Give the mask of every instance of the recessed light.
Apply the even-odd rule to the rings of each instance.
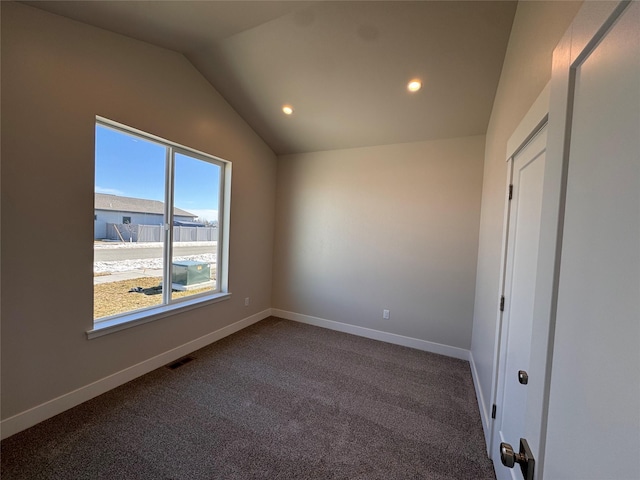
[[[287,115],[291,115],[294,111],[293,107],[289,105],[285,105],[282,107],[282,111]]]
[[[413,79],[408,83],[407,88],[410,92],[416,92],[420,90],[422,86],[422,82],[418,79]]]

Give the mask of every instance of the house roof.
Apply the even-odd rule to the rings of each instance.
[[[160,201],[120,196],[109,194],[95,193],[95,201],[94,206],[95,210],[122,211],[129,212],[157,214],[163,215],[164,211],[164,203]],[[197,215],[176,207],[174,209],[174,215],[185,216],[196,218]]]

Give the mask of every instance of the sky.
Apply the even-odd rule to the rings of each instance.
[[[152,141],[96,124],[95,179],[95,192],[138,198],[157,200],[164,202],[166,147]],[[220,166],[179,153],[175,154],[174,205],[209,221],[218,220],[218,199]]]

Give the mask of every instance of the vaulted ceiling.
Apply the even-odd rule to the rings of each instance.
[[[183,53],[202,74],[227,100],[277,154],[284,154],[458,137],[485,133],[499,79],[516,5],[514,1],[321,1],[317,2],[275,1],[29,1],[24,3],[92,25]],[[420,78],[424,87],[414,94],[405,87],[412,78]],[[281,111],[284,104],[292,105],[294,112],[288,116]]]

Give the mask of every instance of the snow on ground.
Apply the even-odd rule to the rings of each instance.
[[[114,261],[104,261],[94,262],[94,274],[127,272],[137,270],[150,270],[163,268],[163,259],[159,257],[157,258],[124,260]],[[112,249],[163,248],[163,242],[106,242],[94,242],[94,249]],[[212,264],[216,262],[216,253],[203,253],[203,254],[173,257],[173,261],[182,261],[189,260],[209,263]],[[173,245],[186,247],[197,246],[216,246],[218,242],[209,242],[200,241],[196,242],[177,242]]]
[[[135,242],[103,241],[94,242],[94,249],[120,249],[143,248],[163,248],[163,242]],[[212,241],[213,242],[205,241],[196,241],[192,242],[175,242],[174,246],[184,247],[201,246],[216,246],[218,242]]]
[[[162,269],[163,265],[163,258],[153,258],[151,259],[139,259],[115,261],[94,262],[94,273],[114,273],[131,271],[135,270]],[[189,260],[209,263],[212,264],[216,262],[216,254],[212,253],[207,254],[173,257],[173,262]]]

